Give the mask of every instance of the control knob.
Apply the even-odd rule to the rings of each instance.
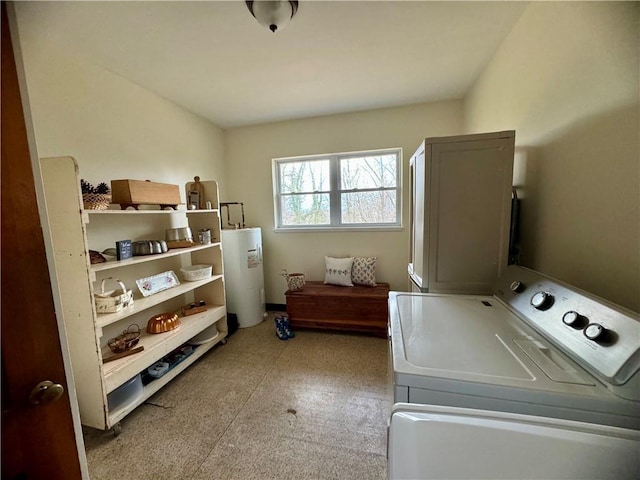
[[[585,327],[588,323],[588,319],[584,316],[574,311],[568,311],[563,315],[562,320],[565,324],[574,328],[575,329],[579,330]]]
[[[511,283],[509,287],[512,292],[516,293],[520,293],[525,290],[525,285],[521,282],[516,280]]]
[[[590,340],[600,343],[607,343],[610,338],[609,331],[605,327],[598,323],[589,323],[584,330],[584,335]]]
[[[554,297],[549,293],[543,291],[539,291],[532,296],[530,302],[532,306],[538,310],[546,310],[553,305]]]

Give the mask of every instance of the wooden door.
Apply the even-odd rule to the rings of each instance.
[[[36,200],[35,188],[15,62],[9,30],[6,2],[1,3],[1,48],[2,52],[1,75],[1,181],[1,284],[2,370],[2,479],[78,479],[82,476],[67,387],[42,230]],[[63,386],[65,392],[57,400],[36,406],[29,401],[32,389],[44,379]]]

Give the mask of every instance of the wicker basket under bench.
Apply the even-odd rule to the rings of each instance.
[[[382,337],[387,337],[389,283],[378,283],[376,287],[366,286],[358,286],[350,287],[329,285],[319,281],[307,281],[303,289],[296,291],[289,290],[285,293],[287,305],[287,312],[291,324],[294,329],[304,327],[311,328],[350,331],[373,334]]]

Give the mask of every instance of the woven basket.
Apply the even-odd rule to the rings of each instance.
[[[122,334],[114,338],[109,339],[107,343],[110,349],[115,353],[119,353],[130,350],[138,344],[141,335],[140,328],[136,323],[128,327]]]
[[[133,304],[132,290],[128,290],[121,281],[108,277],[110,278],[102,279],[100,292],[95,292],[94,295],[96,310],[98,314],[111,313],[116,313]],[[105,292],[105,281],[109,281],[117,283],[121,291],[113,290]]]
[[[86,192],[83,196],[83,203],[84,209],[93,210],[102,210],[107,209],[112,200],[111,194],[86,194]]]
[[[300,273],[291,273],[286,276],[288,288],[291,291],[298,291],[303,289],[305,284],[305,278],[304,274]]]

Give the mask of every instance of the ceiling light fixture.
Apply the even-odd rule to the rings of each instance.
[[[283,28],[293,17],[296,13],[298,8],[298,1],[292,0],[256,0],[252,1],[246,0],[246,5],[253,16],[257,19],[260,24],[265,26],[270,29],[273,33]]]

